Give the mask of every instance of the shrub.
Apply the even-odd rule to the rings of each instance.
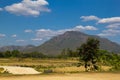
[[[44,70],[44,73],[52,73],[54,71],[50,69],[48,70]]]
[[[0,73],[3,73],[4,72],[4,68],[0,68]]]

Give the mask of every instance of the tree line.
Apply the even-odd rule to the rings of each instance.
[[[0,52],[0,58],[45,58],[48,57],[40,52],[33,52],[27,53],[23,53],[17,50],[12,50],[14,51],[10,51]]]

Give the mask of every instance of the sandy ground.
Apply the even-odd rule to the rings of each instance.
[[[8,76],[9,77],[0,76],[0,80],[120,80],[120,74],[116,73],[117,74],[111,73],[80,73],[78,74],[72,74],[58,75],[53,75],[55,74],[51,75],[37,75],[23,76],[10,76],[12,77]]]
[[[8,73],[17,74],[40,74],[40,72],[38,72],[32,68],[24,67],[12,66],[0,66],[0,68],[4,68],[4,70],[10,72]]]

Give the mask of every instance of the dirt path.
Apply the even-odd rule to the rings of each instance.
[[[42,75],[28,76],[18,76],[4,77],[2,77],[1,75],[0,80],[120,80],[120,74],[106,73],[81,73],[79,74],[73,74],[59,75]]]

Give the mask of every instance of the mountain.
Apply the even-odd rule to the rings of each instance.
[[[21,46],[17,46],[11,45],[12,46],[8,46],[0,47],[0,51],[3,52],[9,50],[9,51],[16,50],[22,51],[36,47],[33,45]]]
[[[98,36],[85,34],[85,33],[73,31],[67,31],[69,32],[65,32],[64,34],[54,37],[43,44],[37,47],[35,47],[27,50],[31,51],[29,52],[34,51],[36,51],[41,52],[48,55],[55,55],[60,54],[63,49],[65,49],[69,48],[73,50],[75,50],[78,46],[79,48],[81,44],[85,43],[88,38],[89,37],[98,38],[96,39],[100,40],[100,48],[106,50],[111,51],[109,52],[120,53],[120,45],[119,45],[116,43],[109,40],[105,38],[102,38]]]

